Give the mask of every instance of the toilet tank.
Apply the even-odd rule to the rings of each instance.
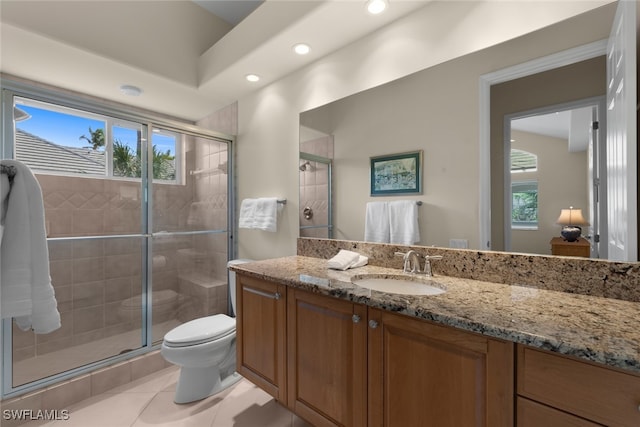
[[[231,300],[231,304],[233,313],[230,314],[235,318],[236,308],[236,274],[234,271],[228,270],[228,283],[229,293]],[[227,262],[227,267],[231,266],[245,263],[253,261],[249,259],[234,259],[236,260],[231,260]]]

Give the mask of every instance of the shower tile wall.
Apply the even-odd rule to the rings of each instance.
[[[326,164],[315,162],[310,162],[311,166],[308,170],[299,172],[300,192],[300,203],[299,222],[301,226],[305,226],[324,225],[328,223],[328,203],[329,191],[328,168]],[[330,159],[333,158],[333,136],[327,136],[300,143],[300,151]],[[327,228],[300,229],[300,237],[312,237],[325,238],[329,237]],[[306,219],[303,212],[305,207],[310,207],[313,211],[313,217],[310,219]],[[300,160],[300,164],[304,163],[304,160]]]
[[[128,309],[125,303],[142,293],[142,237],[121,238],[56,241],[49,242],[51,276],[62,321],[62,328],[49,334],[39,335],[13,327],[14,386],[60,372],[79,365],[53,359],[42,368],[32,368],[37,356],[51,355],[73,346],[104,342],[110,337],[119,336],[115,353],[113,348],[87,350],[88,363],[140,346],[141,309],[139,305]],[[154,311],[154,341],[162,338],[167,327],[156,328],[157,323],[165,322],[171,327],[196,317],[227,311],[226,271],[227,251],[227,233],[192,236],[154,237],[153,291],[170,290],[178,295],[173,319],[165,319]],[[37,174],[43,193],[48,237],[69,237],[132,234],[141,233],[140,183],[134,181],[71,177]],[[217,229],[225,230],[227,219],[227,175],[223,173],[190,175],[188,171],[218,167],[221,158],[226,160],[226,144],[209,141],[192,141],[187,146],[184,185],[154,184],[153,193],[154,232]]]

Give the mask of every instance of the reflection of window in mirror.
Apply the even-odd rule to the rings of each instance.
[[[513,181],[511,185],[512,199],[512,214],[511,218],[512,228],[517,229],[538,229],[538,181],[525,181],[517,182]]]
[[[511,173],[528,172],[535,172],[537,169],[537,162],[538,160],[537,155],[526,151],[515,149],[511,149]]]
[[[511,192],[511,228],[525,230],[538,230],[538,180],[524,179],[528,173],[536,172],[538,165],[538,156],[530,152],[518,149],[510,149],[510,170],[512,175]]]

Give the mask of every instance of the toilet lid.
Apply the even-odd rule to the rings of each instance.
[[[165,343],[172,345],[193,345],[214,340],[235,331],[236,323],[235,319],[224,314],[218,314],[211,316],[195,319],[178,326],[167,333],[164,337]]]

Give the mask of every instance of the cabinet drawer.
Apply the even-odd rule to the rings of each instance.
[[[589,421],[530,400],[518,396],[517,401],[517,427],[538,427],[542,426],[547,427],[601,427],[603,426]]]
[[[640,376],[629,374],[561,356],[518,345],[517,391],[520,395],[605,425],[610,425],[635,427],[640,426]]]

